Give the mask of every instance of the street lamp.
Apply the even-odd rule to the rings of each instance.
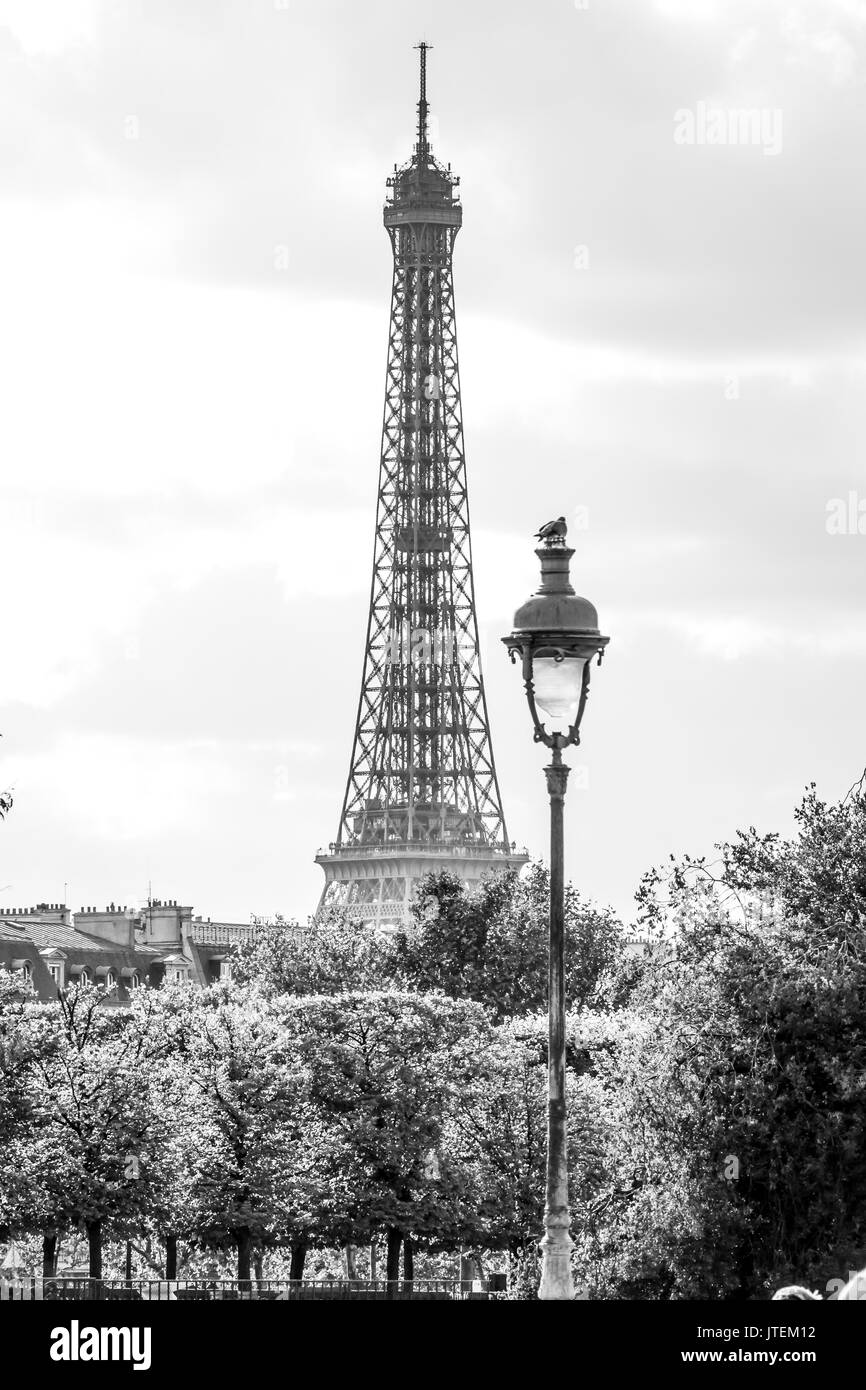
[[[564,901],[563,805],[569,768],[562,760],[562,749],[579,743],[579,731],[588,694],[592,659],[597,656],[599,663],[610,639],[599,632],[596,608],[586,599],[576,595],[569,578],[569,565],[574,551],[567,546],[562,518],[554,534],[548,534],[536,551],[541,565],[541,587],[515,614],[513,632],[503,639],[513,662],[519,657],[536,740],[552,750],[552,762],[544,769],[550,801],[551,844],[550,859],[548,1120],[545,1232],[541,1245],[543,1259],[539,1298],[543,1300],[570,1300],[575,1297],[570,1260],[573,1242],[569,1234],[565,1070]]]

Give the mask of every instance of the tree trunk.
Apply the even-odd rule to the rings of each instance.
[[[102,1279],[102,1223],[100,1219],[85,1222],[88,1242],[89,1260],[89,1277],[93,1279]]]
[[[177,1278],[177,1247],[178,1243],[177,1236],[173,1234],[168,1234],[165,1239],[165,1280],[172,1280]]]
[[[540,1277],[539,1266],[539,1250],[538,1243],[534,1241],[517,1241],[508,1250],[508,1263],[507,1278],[508,1288],[513,1298],[521,1300],[531,1301],[536,1299]]]
[[[43,1253],[43,1278],[51,1278],[56,1275],[57,1253],[57,1228],[52,1228],[43,1233],[42,1249]]]
[[[307,1244],[306,1240],[301,1239],[293,1243],[291,1250],[291,1255],[290,1272],[289,1276],[291,1280],[303,1280],[305,1260],[307,1251]]]
[[[355,1281],[358,1277],[357,1273],[356,1254],[355,1248],[352,1244],[348,1244],[343,1247],[344,1270],[346,1279],[350,1281]]]
[[[257,1284],[260,1290],[263,1279],[263,1254],[261,1246],[257,1246],[254,1252],[253,1259],[253,1267]]]
[[[128,1286],[132,1279],[132,1244],[127,1240],[125,1248],[125,1280]]]
[[[737,1264],[738,1286],[726,1294],[726,1299],[752,1299],[755,1295],[755,1262],[754,1251],[749,1247],[745,1246],[738,1253]]]
[[[377,1277],[377,1243],[375,1238],[370,1241],[370,1280],[375,1281]]]
[[[251,1252],[251,1237],[249,1228],[238,1228],[235,1233],[235,1238],[237,1246],[237,1278],[241,1287],[249,1288],[250,1284]]]
[[[403,1262],[404,1278],[408,1283],[414,1280],[414,1261],[413,1257],[414,1253],[412,1239],[408,1236],[404,1238],[403,1253]]]
[[[386,1276],[388,1283],[387,1294],[389,1298],[396,1298],[397,1294],[400,1269],[400,1255],[402,1240],[401,1232],[397,1228],[389,1227],[387,1231],[386,1260]]]

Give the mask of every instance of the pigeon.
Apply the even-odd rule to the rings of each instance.
[[[536,538],[540,540],[558,537],[565,537],[567,530],[567,524],[564,515],[543,525],[536,534]]]

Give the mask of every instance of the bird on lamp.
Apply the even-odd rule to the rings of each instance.
[[[549,540],[557,538],[564,538],[567,532],[567,524],[564,516],[561,516],[556,519],[544,524],[535,535],[538,540]]]

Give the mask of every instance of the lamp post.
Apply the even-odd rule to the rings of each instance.
[[[541,583],[537,592],[515,614],[513,633],[503,639],[513,662],[520,656],[524,684],[534,727],[534,739],[553,751],[545,772],[550,802],[551,845],[550,850],[548,1118],[545,1230],[541,1245],[543,1259],[539,1298],[543,1300],[572,1300],[575,1295],[569,1258],[574,1245],[569,1233],[565,1069],[564,882],[563,809],[569,767],[562,762],[562,749],[579,743],[579,731],[588,694],[592,658],[600,660],[610,639],[599,632],[597,611],[589,601],[576,595],[569,578],[569,565],[574,551],[566,545],[564,520],[542,541],[536,552],[541,564]]]

